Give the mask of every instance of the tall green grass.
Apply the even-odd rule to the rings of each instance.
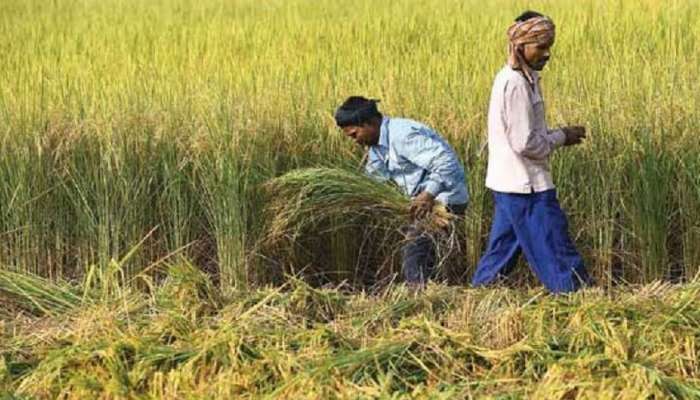
[[[572,233],[591,270],[601,283],[692,277],[700,267],[697,134],[700,129],[697,70],[699,58],[700,10],[695,1],[492,1],[353,1],[210,1],[160,0],[147,2],[75,0],[55,2],[9,0],[0,3],[1,66],[0,77],[0,262],[46,276],[70,278],[82,276],[92,265],[105,265],[144,241],[125,267],[128,275],[164,257],[183,255],[212,272],[229,288],[267,281],[268,271],[256,248],[265,226],[266,199],[260,184],[298,167],[358,163],[362,154],[336,131],[331,117],[334,107],[348,95],[361,94],[381,98],[385,114],[417,118],[435,127],[455,146],[468,172],[472,200],[464,228],[466,239],[465,272],[474,268],[485,242],[491,214],[490,193],[482,186],[487,155],[479,151],[485,139],[486,112],[492,79],[505,60],[505,28],[526,7],[550,14],[559,27],[552,62],[543,75],[550,124],[582,123],[590,129],[587,144],[558,153],[552,162],[562,204],[570,216]],[[336,271],[339,280],[358,279],[363,274],[342,272],[357,267],[362,241],[351,233],[332,237],[328,247],[310,248],[330,277]]]

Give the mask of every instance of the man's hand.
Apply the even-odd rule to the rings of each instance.
[[[568,146],[580,144],[586,136],[585,127],[581,126],[569,126],[567,127],[563,127],[562,130],[565,134],[566,138],[564,145]]]
[[[413,220],[423,219],[424,218],[431,213],[434,203],[434,197],[430,192],[424,191],[417,196],[413,199],[410,208],[410,213]]]

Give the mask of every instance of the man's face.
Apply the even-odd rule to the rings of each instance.
[[[522,54],[524,59],[531,68],[537,71],[541,71],[549,60],[550,56],[550,50],[554,43],[553,40],[546,43],[535,43],[525,44],[522,49]]]
[[[365,123],[361,125],[352,125],[341,128],[344,134],[348,137],[354,140],[358,145],[367,146],[377,145],[380,133],[378,124]]]

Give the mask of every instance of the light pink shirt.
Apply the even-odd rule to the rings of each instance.
[[[506,65],[496,76],[492,90],[488,118],[488,147],[489,153],[486,186],[494,191],[510,193],[528,193],[545,191],[554,188],[549,165],[549,155],[557,148],[564,144],[565,136],[561,129],[548,130],[546,123],[543,98],[539,86],[539,75],[533,70],[534,87],[530,85],[526,78],[519,72]]]

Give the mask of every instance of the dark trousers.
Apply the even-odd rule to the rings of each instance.
[[[508,274],[512,269],[520,253],[524,253],[526,259],[538,279],[553,293],[576,291],[581,285],[590,283],[590,278],[585,269],[583,261],[569,237],[567,220],[557,200],[556,191],[552,190],[529,194],[515,194],[494,192],[495,204],[495,214],[491,229],[488,248],[480,261],[472,281],[473,286],[480,286],[489,284]]]
[[[406,242],[402,248],[402,268],[406,283],[423,284],[433,277],[435,273],[434,269],[435,265],[435,247],[434,238],[422,230],[416,224],[412,224],[405,227],[406,238]],[[466,209],[466,204],[448,205],[448,209],[452,214],[459,215],[463,215]]]

